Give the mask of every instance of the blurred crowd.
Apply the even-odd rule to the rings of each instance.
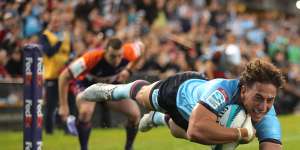
[[[67,63],[91,49],[104,48],[107,40],[112,37],[118,37],[125,41],[142,40],[146,46],[146,51],[143,57],[144,61],[140,65],[139,73],[135,73],[136,77],[151,80],[163,79],[177,72],[192,70],[205,73],[209,79],[218,78],[236,78],[244,64],[253,58],[261,58],[271,61],[277,66],[281,68],[287,79],[287,84],[280,94],[276,105],[279,113],[292,113],[300,100],[300,32],[299,23],[296,16],[270,10],[266,11],[248,9],[244,4],[234,0],[104,0],[1,0],[0,5],[0,80],[12,81],[17,79],[22,81],[22,46],[27,43],[36,43],[45,44],[43,36],[46,30],[52,32],[58,40],[55,46],[59,47],[69,43],[71,51],[68,55]],[[46,56],[51,56],[55,51],[44,50]]]

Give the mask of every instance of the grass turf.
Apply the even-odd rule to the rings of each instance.
[[[138,134],[135,144],[135,150],[191,150],[209,150],[210,147],[194,143],[184,140],[176,139],[171,136],[167,128],[161,127],[146,133],[142,133]],[[90,150],[122,150],[125,142],[125,130],[121,129],[93,129],[91,135],[89,144],[90,146]],[[300,116],[294,115],[289,115],[287,116],[281,116],[279,117],[282,127],[282,135],[283,139],[284,149],[293,150],[297,150],[299,149],[298,145],[300,140],[300,128],[299,124],[300,120]],[[56,130],[53,135],[43,135],[43,150],[80,150],[79,145],[76,137],[64,135],[64,133],[60,130]],[[18,150],[23,149],[23,133],[20,131],[0,131],[0,149],[7,150]],[[258,145],[257,140],[253,140],[255,141],[245,145],[241,145],[236,149],[241,150],[249,150],[258,149]]]

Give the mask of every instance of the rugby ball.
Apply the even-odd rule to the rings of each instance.
[[[242,127],[242,126],[246,119],[247,115],[245,111],[242,106],[236,104],[232,104],[226,106],[223,111],[221,111],[218,117],[218,121],[220,125],[229,128],[235,128]],[[221,144],[213,145],[212,148],[212,150],[234,150],[239,144],[239,142],[231,142],[233,143]]]

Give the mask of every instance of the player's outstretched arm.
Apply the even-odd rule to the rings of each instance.
[[[223,127],[216,122],[217,118],[217,116],[203,105],[201,104],[197,104],[192,113],[189,121],[189,125],[187,131],[187,138],[191,141],[202,144],[210,145],[217,144],[221,144],[233,142],[241,140],[243,140],[248,137],[248,130],[245,128],[227,128]]]
[[[259,150],[282,150],[282,145],[276,143],[268,142],[263,142],[259,144]]]
[[[237,141],[239,138],[239,133],[238,129],[230,128],[225,128],[216,123],[217,117],[217,116],[201,104],[197,104],[192,113],[189,122],[189,124],[187,132],[187,136],[189,140],[202,144],[208,144],[206,145],[216,144],[231,143],[229,142]]]
[[[69,114],[69,110],[67,97],[69,85],[69,80],[71,80],[71,75],[68,70],[69,69],[64,69],[64,71],[60,74],[59,79],[59,83],[58,81],[59,87],[59,115],[61,116],[62,120],[66,121],[67,118]]]

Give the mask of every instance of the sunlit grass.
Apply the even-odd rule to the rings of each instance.
[[[209,147],[183,140],[173,138],[170,134],[167,128],[163,127],[154,129],[147,133],[142,133],[138,134],[135,144],[135,150],[208,150],[211,148]],[[93,129],[90,139],[90,150],[122,150],[125,142],[125,131],[122,129]],[[281,116],[280,121],[282,125],[284,149],[291,150],[296,150],[300,149],[298,145],[300,141],[300,116],[292,115],[287,116]],[[60,130],[56,130],[53,135],[43,135],[43,150],[79,150],[79,144],[76,137],[66,135]],[[7,150],[19,150],[23,149],[23,133],[20,131],[15,132],[13,131],[0,131],[0,149]],[[258,149],[258,144],[256,140],[249,144],[241,145],[237,148],[240,150],[249,150]]]

